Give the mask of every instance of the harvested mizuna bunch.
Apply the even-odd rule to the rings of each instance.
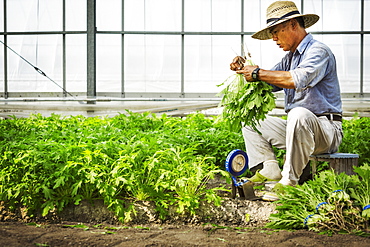
[[[294,186],[288,186],[280,193],[276,208],[277,213],[270,216],[270,221],[266,227],[281,229],[295,229],[306,228],[313,231],[331,234],[336,233],[346,233],[357,234],[365,236],[370,236],[370,231],[369,227],[370,221],[369,215],[370,199],[370,167],[367,163],[354,168],[356,175],[348,175],[344,173],[336,174],[333,170],[323,171],[312,180],[308,181],[301,185]]]
[[[218,95],[223,97],[219,105],[223,110],[219,117],[219,118],[224,120],[229,126],[231,130],[238,131],[241,129],[242,125],[251,127],[257,131],[257,126],[260,120],[265,119],[268,112],[275,108],[275,96],[272,92],[272,87],[268,84],[262,81],[251,82],[247,82],[242,74],[233,74],[224,81],[220,86],[227,85]],[[251,60],[238,56],[234,62],[238,62],[241,68],[245,65],[254,65]]]
[[[354,188],[350,188],[351,194],[351,196],[357,200],[361,206],[362,208],[362,216],[370,221],[370,166],[369,164],[365,164],[359,167],[354,167],[354,171],[359,175],[359,179],[358,183],[359,185]]]

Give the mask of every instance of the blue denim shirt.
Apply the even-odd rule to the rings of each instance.
[[[271,70],[278,71],[289,71],[294,79],[295,89],[283,89],[273,85],[273,92],[284,90],[285,94],[285,111],[287,112],[296,107],[303,107],[311,111],[316,114],[329,113],[342,113],[342,106],[339,83],[337,75],[336,65],[336,61],[334,56],[330,49],[325,44],[313,39],[312,34],[308,34],[301,42],[294,53],[288,52],[284,57],[281,62],[274,66]]]

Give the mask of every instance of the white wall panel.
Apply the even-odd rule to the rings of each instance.
[[[4,59],[0,59],[0,88],[1,96],[4,91]],[[1,48],[3,48],[0,44],[0,58],[4,58],[4,49]],[[0,40],[3,41],[4,41],[4,37],[0,35]]]
[[[303,8],[305,14],[312,13],[316,14],[320,16],[320,20],[313,26],[308,30],[313,31],[349,31],[360,30],[361,18],[361,1],[347,0],[305,0]]]
[[[340,83],[342,93],[353,93],[360,92],[360,59],[359,61],[360,53],[360,37],[357,35],[323,35],[322,38],[324,43],[328,45],[336,57],[337,65],[337,71]]]
[[[71,31],[81,31],[86,30],[87,23],[86,22],[86,17],[87,13],[86,12],[87,7],[86,0],[65,0],[66,6],[66,30]]]
[[[97,37],[97,91],[104,92],[121,92],[121,35],[107,34],[99,34]]]
[[[370,31],[370,0],[364,0],[364,30],[369,31]]]
[[[124,19],[125,26],[124,29],[128,31],[181,31],[181,0],[125,0],[124,13],[125,14]]]
[[[4,30],[4,10],[3,8],[4,4],[4,0],[0,0],[0,32],[3,32]]]
[[[221,90],[216,86],[220,84],[227,78],[234,73],[229,69],[229,65],[235,55],[233,47],[239,48],[240,44],[240,37],[236,35],[234,36],[226,36],[218,35],[216,36],[206,35],[200,36],[187,36],[185,40],[185,93],[194,92],[211,92],[215,93]]]
[[[184,10],[185,8],[185,31],[208,32],[226,32],[241,31],[241,0],[230,0],[226,1],[222,0],[186,0]]]
[[[181,92],[181,41],[180,36],[168,35],[125,35],[125,88],[127,92]]]
[[[97,14],[96,22],[97,26],[97,30],[112,31],[118,31],[122,30],[121,19],[122,21],[121,15],[122,17],[122,0],[96,0],[97,8],[96,14]]]
[[[370,35],[365,35],[364,38],[364,44],[365,42],[364,51],[365,56],[364,59],[364,76],[363,74],[364,80],[364,87],[363,91],[366,93],[370,93]]]
[[[62,31],[62,1],[58,0],[15,0],[11,1],[7,0],[7,5],[8,10],[7,17],[8,31]]]
[[[8,45],[30,63],[41,70],[49,77],[53,79],[58,85],[62,85],[62,62],[61,35],[43,35],[37,36],[33,35],[17,36],[8,36]],[[8,83],[9,91],[16,92],[57,92],[62,90],[60,88],[44,76],[39,73],[29,64],[14,53],[8,50]]]
[[[82,34],[76,34],[72,35],[67,35],[66,40],[66,90],[73,92],[86,92],[87,88],[87,83],[86,85],[87,77],[87,64],[86,60],[87,54],[86,39],[86,35]]]

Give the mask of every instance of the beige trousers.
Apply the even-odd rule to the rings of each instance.
[[[242,128],[243,135],[249,160],[249,169],[267,160],[277,160],[272,147],[273,145],[277,148],[286,150],[286,159],[283,168],[281,181],[289,181],[293,184],[297,184],[305,166],[307,165],[311,154],[330,153],[336,152],[342,140],[342,123],[339,121],[333,121],[329,120],[324,116],[318,117],[310,111],[302,107],[298,107],[291,110],[288,114],[287,120],[276,117],[267,116],[265,120],[260,122],[260,124],[257,128],[262,134],[257,133],[251,128],[247,126]]]

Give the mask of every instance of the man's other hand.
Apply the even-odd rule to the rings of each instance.
[[[236,56],[233,60],[231,64],[230,65],[230,69],[234,71],[241,70],[244,66],[244,62],[245,64],[246,60],[244,57],[240,56]]]

